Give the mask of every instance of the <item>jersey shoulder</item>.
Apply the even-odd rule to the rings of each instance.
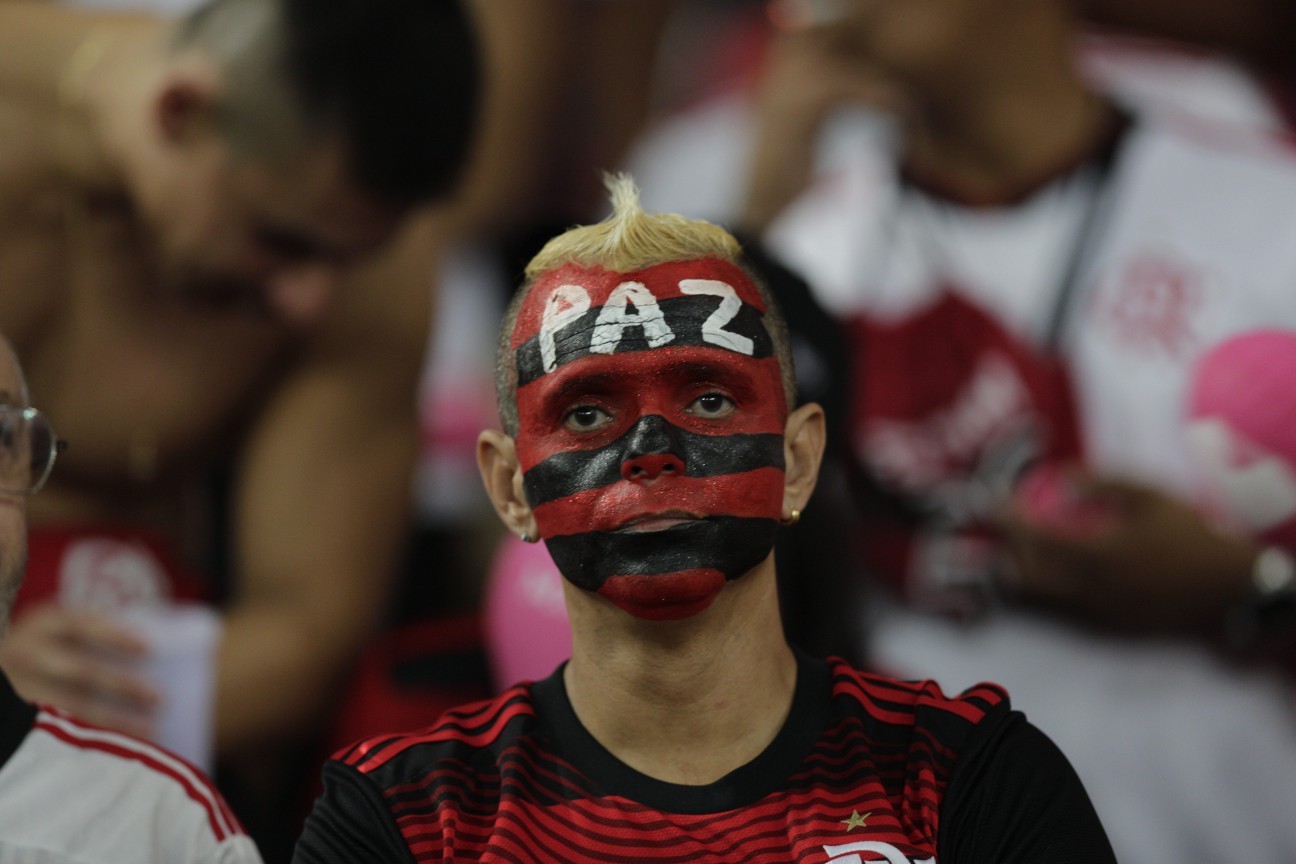
[[[1123,183],[1164,193],[1167,206],[1172,209],[1182,203],[1170,193],[1185,195],[1195,192],[1202,202],[1246,202],[1246,211],[1268,216],[1278,224],[1291,224],[1283,216],[1290,212],[1290,195],[1296,188],[1296,137],[1290,134],[1239,128],[1189,117],[1160,116],[1145,118],[1137,125],[1130,170],[1124,172]],[[1192,178],[1192,183],[1183,183],[1184,178]]]
[[[261,862],[257,849],[220,793],[202,770],[167,750],[142,739],[88,724],[56,709],[39,705],[32,728],[0,772],[0,832],[9,846],[57,849],[77,860],[203,861]],[[140,837],[153,838],[149,848],[140,848]]]
[[[834,714],[856,717],[879,733],[888,732],[888,738],[906,734],[932,736],[948,747],[959,748],[978,725],[1008,713],[1011,701],[1006,691],[997,684],[981,682],[954,696],[947,696],[934,680],[907,681],[856,669],[839,659],[830,660]]]
[[[432,725],[413,731],[373,736],[363,739],[336,753],[332,758],[362,775],[369,776],[382,786],[390,786],[450,762],[480,764],[484,761],[494,762],[506,748],[534,729],[536,716],[529,683],[514,686],[495,697],[448,710]]]

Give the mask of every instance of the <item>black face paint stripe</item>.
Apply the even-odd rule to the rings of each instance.
[[[622,478],[622,465],[636,448],[639,453],[671,453],[679,457],[685,465],[685,476],[706,477],[741,473],[764,467],[783,468],[783,435],[771,433],[739,434],[712,436],[693,433],[671,424],[658,414],[642,418],[620,438],[599,449],[561,452],[542,461],[524,473],[524,485],[529,503],[534,507],[581,492],[610,485]]]
[[[547,538],[546,545],[560,572],[579,587],[596,592],[611,576],[653,575],[699,569],[718,569],[727,580],[737,579],[758,565],[772,550],[778,523],[773,519],[717,516],[658,532],[593,532]]]
[[[667,345],[691,347],[721,347],[703,338],[703,326],[719,308],[723,298],[709,295],[699,295],[664,299],[658,305],[674,337]],[[560,366],[591,354],[590,346],[601,307],[589,310],[554,333],[556,365]],[[773,352],[772,342],[763,324],[763,312],[744,302],[734,317],[723,324],[723,331],[751,339],[753,346],[752,356],[756,358],[769,357]],[[540,336],[536,335],[526,340],[516,351],[516,367],[518,371],[518,387],[523,386],[543,376],[545,372],[540,345]],[[613,354],[651,349],[640,325],[626,326]]]

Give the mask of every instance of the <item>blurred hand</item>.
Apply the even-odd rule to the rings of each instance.
[[[152,733],[159,694],[146,680],[130,671],[130,661],[142,658],[149,648],[137,635],[103,615],[67,610],[50,603],[34,608],[12,623],[0,646],[0,663],[20,695],[29,700],[53,705],[89,722],[148,738]]]
[[[1245,538],[1227,534],[1207,522],[1194,508],[1158,490],[1126,481],[1080,474],[1072,478],[1074,493],[1089,506],[1101,506],[1108,516],[1089,531],[1062,530],[1031,518],[1019,505],[1004,514],[1001,524],[1014,567],[1006,582],[1022,596],[1091,622],[1139,632],[1191,630],[1218,624],[1229,608],[1245,594],[1257,549]]]
[[[758,234],[807,186],[813,167],[817,142],[825,120],[844,105],[863,104],[898,113],[901,107],[899,92],[868,67],[848,43],[841,28],[831,25],[778,34],[769,46],[756,104],[756,138],[742,219],[744,229]]]

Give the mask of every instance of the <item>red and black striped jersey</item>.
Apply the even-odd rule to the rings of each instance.
[[[1092,807],[1071,767],[1048,739],[1011,709],[1004,691],[986,683],[950,699],[932,682],[902,682],[853,670],[840,660],[816,661],[801,657],[790,718],[762,755],[710,785],[692,786],[662,782],[628,767],[600,745],[576,719],[559,673],[538,683],[517,685],[494,699],[449,712],[433,725],[416,733],[369,738],[339,753],[324,769],[325,786],[297,847],[295,861],[510,862],[839,862],[1099,862],[1115,860]]]

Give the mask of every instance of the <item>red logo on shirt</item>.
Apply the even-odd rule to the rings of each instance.
[[[1131,260],[1101,288],[1096,312],[1101,322],[1126,346],[1141,353],[1161,354],[1170,359],[1184,359],[1199,343],[1199,335],[1194,331],[1193,321],[1205,298],[1205,281],[1201,273],[1166,255],[1146,253]]]

